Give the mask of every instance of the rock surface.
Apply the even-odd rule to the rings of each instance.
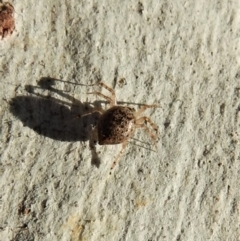
[[[1,75],[0,102],[1,137],[0,151],[0,240],[48,241],[71,240],[111,241],[190,240],[235,241],[240,239],[240,202],[239,197],[240,177],[240,127],[240,47],[239,40],[240,26],[239,1],[156,1],[76,1],[36,1],[13,1],[16,28],[12,35],[0,41],[0,67]],[[96,146],[97,153],[89,150],[89,131],[96,118],[91,115],[82,116],[101,104],[103,108],[109,108],[99,97],[86,94],[102,88],[87,86],[101,80],[114,88],[119,103],[139,109],[143,103],[160,104],[160,108],[145,111],[159,128],[158,152],[144,131],[139,130],[130,141],[123,155],[109,176],[110,167],[121,146]],[[96,157],[101,162],[95,163]]]

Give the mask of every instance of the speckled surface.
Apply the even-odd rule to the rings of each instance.
[[[11,1],[15,9],[16,28],[13,34],[0,42],[0,67],[1,77],[0,100],[1,139],[0,148],[0,240],[24,241],[37,240],[53,241],[78,240],[125,240],[130,241],[171,240],[212,240],[235,241],[240,239],[240,201],[239,196],[240,176],[240,127],[240,46],[239,42],[240,26],[239,1],[156,1],[63,1],[23,1]],[[158,152],[154,151],[150,138],[142,131],[138,131],[128,145],[121,159],[109,176],[109,171],[113,160],[122,146],[96,146],[100,162],[98,166],[93,161],[94,153],[89,150],[89,127],[94,118],[78,118],[82,114],[92,109],[94,101],[101,100],[95,96],[85,94],[93,90],[92,84],[103,81],[115,90],[119,103],[138,109],[143,103],[160,104],[160,108],[145,111],[159,128]],[[102,102],[103,109],[108,107]]]

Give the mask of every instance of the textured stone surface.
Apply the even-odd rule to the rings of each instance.
[[[240,202],[239,198],[240,176],[240,127],[240,47],[239,42],[240,24],[239,1],[156,1],[60,1],[23,1],[12,1],[15,9],[16,28],[13,34],[0,42],[0,67],[1,75],[0,102],[1,137],[0,154],[0,240],[48,240],[52,241],[67,240],[127,240],[132,241],[171,240],[240,240]],[[92,160],[94,155],[89,149],[88,143],[89,135],[88,128],[94,119],[87,116],[81,119],[75,117],[91,110],[93,102],[100,98],[85,93],[92,91],[93,87],[83,85],[92,84],[100,80],[113,87],[119,100],[139,109],[139,103],[160,104],[161,108],[145,111],[159,127],[158,153],[154,151],[151,141],[144,132],[138,131],[110,176],[109,171],[114,157],[122,146],[97,146],[101,162],[98,168]],[[58,79],[53,83],[52,78]]]

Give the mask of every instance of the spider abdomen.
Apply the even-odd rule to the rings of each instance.
[[[103,113],[99,120],[98,125],[98,141],[100,145],[106,145],[117,144],[121,143],[127,139],[133,133],[135,124],[135,118],[134,114],[135,110],[133,108],[122,106],[114,106]]]

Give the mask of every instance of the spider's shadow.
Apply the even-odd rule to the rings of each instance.
[[[18,96],[10,100],[10,110],[12,114],[22,121],[23,125],[29,127],[39,134],[56,140],[69,142],[80,141],[90,141],[91,129],[98,122],[99,115],[96,113],[89,114],[97,107],[101,104],[101,102],[87,103],[83,103],[69,95],[66,92],[55,89],[52,84],[57,80],[49,77],[44,77],[39,80],[38,86],[26,86],[26,91],[32,95]],[[45,96],[38,93],[38,90],[48,90],[50,94],[54,92],[68,100],[66,101],[62,101],[56,98],[49,96]],[[99,159],[94,149],[92,151],[92,163],[98,166],[99,164]]]

